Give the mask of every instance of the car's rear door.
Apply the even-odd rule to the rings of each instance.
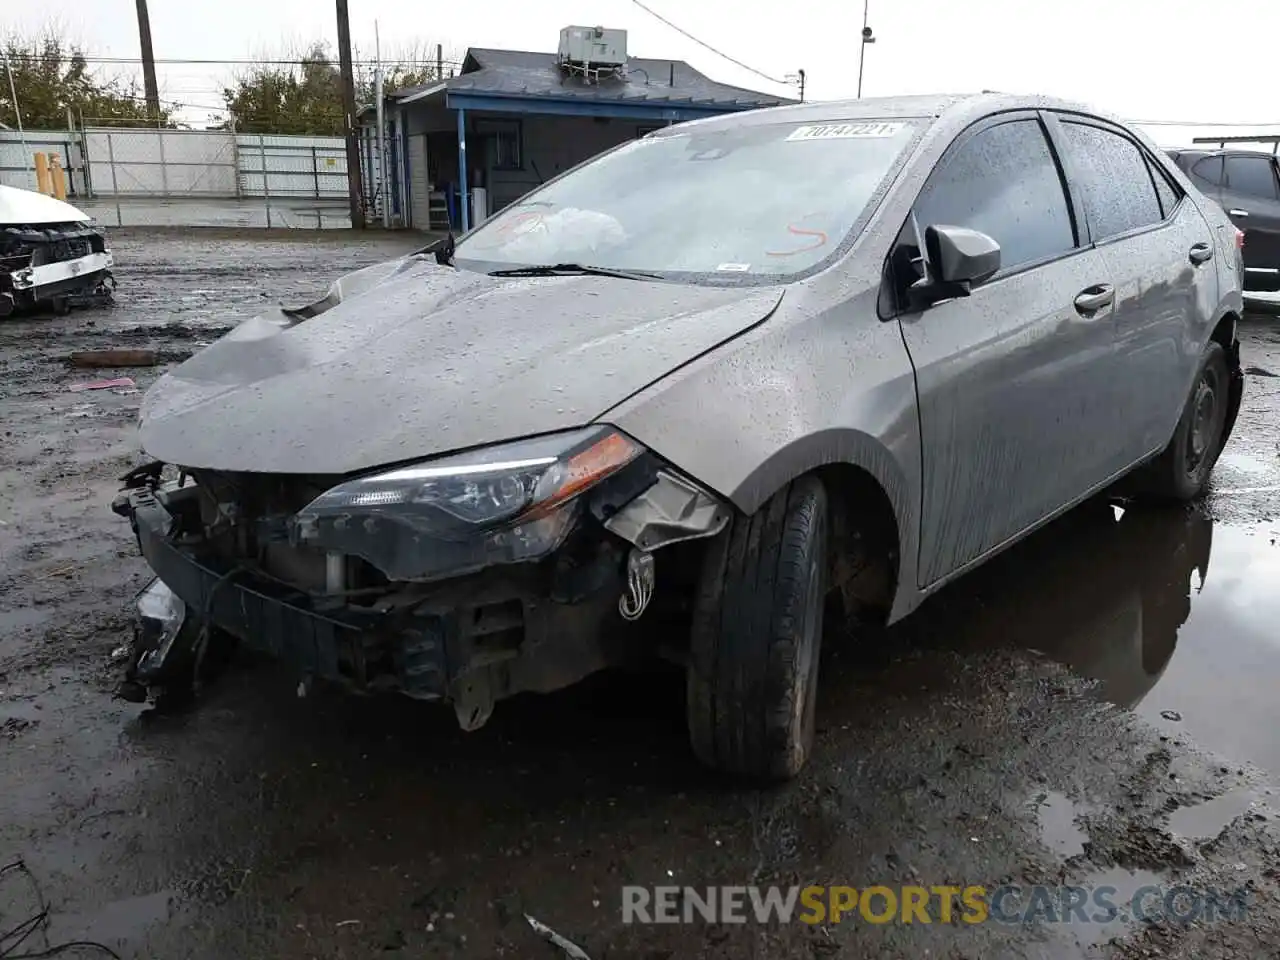
[[[1224,184],[1221,197],[1223,205],[1236,226],[1244,232],[1245,287],[1247,291],[1270,292],[1280,290],[1280,180],[1276,157],[1264,154],[1233,153],[1226,156]]]
[[[1028,112],[998,115],[968,129],[950,147],[927,181],[890,257],[900,328],[916,372],[923,463],[920,585],[930,585],[1035,525],[1106,479],[1117,457],[1116,373],[1111,312],[1112,281],[1103,256],[1081,244],[1059,166],[1038,114]],[[911,261],[918,256],[915,226],[948,225],[982,230],[1001,244],[1002,267],[994,277],[964,296],[913,312],[904,297]]]
[[[1090,239],[1105,256],[1116,286],[1115,322],[1121,377],[1116,426],[1126,431],[1127,443],[1120,468],[1163,448],[1170,439],[1186,398],[1219,299],[1216,259],[1221,254],[1217,236],[1195,204],[1186,200],[1155,158],[1124,129],[1096,119],[1063,113],[1049,127],[1061,144],[1068,175],[1083,199]]]

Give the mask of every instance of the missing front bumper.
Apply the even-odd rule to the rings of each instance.
[[[116,511],[130,518],[142,552],[158,581],[138,596],[139,645],[133,679],[137,684],[164,686],[165,672],[172,663],[190,663],[189,650],[201,629],[223,631],[250,649],[287,664],[302,677],[334,682],[357,692],[396,691],[418,698],[452,702],[464,729],[483,725],[496,701],[522,691],[544,692],[566,686],[601,668],[635,657],[638,637],[617,611],[623,565],[621,554],[596,560],[588,589],[556,594],[565,581],[550,569],[496,569],[428,587],[406,586],[413,599],[362,606],[332,597],[319,597],[267,580],[251,570],[229,566],[201,553],[200,544],[180,532],[178,501],[194,492],[189,489],[134,489],[117,501]]]

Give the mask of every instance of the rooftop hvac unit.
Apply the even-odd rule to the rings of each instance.
[[[569,26],[561,29],[558,53],[561,64],[601,70],[618,69],[626,64],[626,30],[598,27]]]

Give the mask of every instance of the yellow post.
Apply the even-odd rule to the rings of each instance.
[[[53,194],[57,199],[65,201],[67,194],[65,175],[61,164],[59,154],[50,154],[49,159],[53,190]]]
[[[50,173],[45,152],[35,152],[34,157],[34,163],[36,171],[37,183],[37,188],[39,192],[48,195],[52,195],[52,189]]]

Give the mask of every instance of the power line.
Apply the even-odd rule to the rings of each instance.
[[[326,60],[277,58],[221,59],[156,58],[155,64],[181,65],[300,65],[331,62]],[[439,62],[452,67],[461,67],[464,61],[427,59],[403,59],[391,57],[381,61],[383,67],[401,65],[424,66],[434,66]],[[142,65],[143,59],[135,57],[116,57],[86,56],[80,58],[87,64],[103,64]],[[52,59],[39,54],[11,53],[9,59],[20,62],[39,63]],[[366,66],[377,66],[380,61],[367,59],[355,59],[352,64]],[[71,59],[67,55],[62,60]]]
[[[656,19],[682,35],[720,57],[747,71],[773,83],[782,85],[791,86],[787,80],[776,78],[741,61],[721,51],[683,29],[649,7],[639,0],[631,0],[635,5]]]

